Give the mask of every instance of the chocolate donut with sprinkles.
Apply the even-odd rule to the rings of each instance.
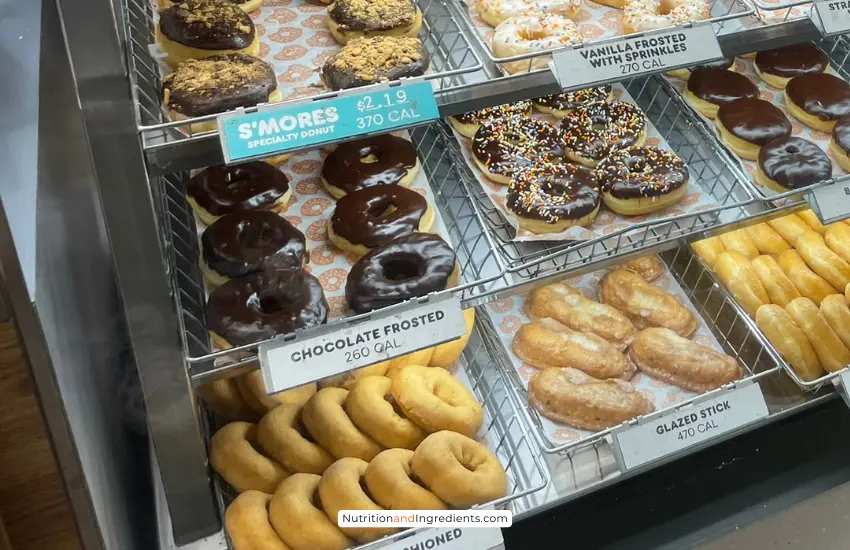
[[[517,172],[510,184],[506,199],[506,208],[517,217],[520,228],[537,234],[562,232],[573,226],[586,227],[594,221],[600,209],[601,200],[595,175],[592,170],[577,164],[543,162],[528,166]]]
[[[690,173],[685,163],[674,152],[654,147],[631,147],[616,151],[599,164],[596,170],[597,179],[605,205],[614,212],[626,216],[642,215],[658,211],[668,207],[682,199],[686,191]]]
[[[603,85],[601,86],[546,96],[532,100],[534,108],[542,113],[549,114],[558,118],[563,118],[576,109],[580,107],[596,103],[612,102],[614,98],[612,85]]]
[[[548,122],[539,119],[512,117],[491,121],[482,125],[473,137],[472,152],[476,165],[492,181],[505,185],[511,183],[511,177],[520,167],[536,162],[562,158],[563,151],[559,144],[559,133],[557,128]]]
[[[476,111],[472,111],[462,114],[448,117],[452,127],[464,136],[471,139],[483,123],[502,118],[516,116],[521,117],[528,116],[531,112],[532,106],[532,102],[527,100],[523,100],[513,103],[489,107]]]
[[[630,103],[622,102],[596,103],[578,108],[561,120],[561,135],[564,148],[569,159],[589,167],[595,167],[614,150],[643,145],[646,139],[647,125],[646,117],[638,107]]]

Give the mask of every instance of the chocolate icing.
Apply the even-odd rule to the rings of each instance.
[[[328,8],[328,15],[341,29],[346,30],[367,32],[378,31],[384,31],[407,26],[414,22],[417,7],[413,0],[335,0]]]
[[[200,206],[214,216],[221,216],[235,211],[255,209],[269,209],[289,191],[289,180],[283,172],[265,162],[256,161],[232,166],[221,165],[208,167],[191,178],[187,187],[187,194]]]
[[[530,113],[532,106],[532,102],[527,100],[523,100],[513,103],[500,105],[486,108],[477,111],[473,111],[453,116],[457,121],[463,124],[481,124],[496,119],[515,115],[524,116]]]
[[[256,31],[251,18],[236,4],[224,2],[213,2],[201,0],[184,0],[160,12],[159,26],[163,35],[173,41],[191,47],[208,50],[240,50],[248,47],[255,39]]]
[[[825,121],[835,120],[850,114],[850,85],[841,79],[832,75],[824,73],[812,73],[790,79],[785,90],[786,98],[807,113]]]
[[[654,147],[633,147],[615,152],[600,163],[596,171],[600,188],[618,199],[630,199],[661,196],[671,193],[686,184],[689,178],[689,171],[684,162],[674,152]]]
[[[604,85],[596,87],[547,96],[532,100],[535,104],[559,110],[570,111],[582,106],[594,103],[605,102],[611,96],[612,90],[612,85]]]
[[[599,161],[606,157],[612,150],[633,146],[646,128],[646,118],[640,109],[631,103],[620,102],[594,104],[579,108],[566,116],[561,123],[561,131],[565,148],[591,160]]]
[[[398,237],[408,235],[418,230],[419,224],[428,207],[426,199],[415,191],[395,185],[388,186],[384,185],[359,190],[350,193],[338,200],[331,221],[334,233],[354,244],[359,244],[371,248],[381,246]],[[395,208],[391,211],[387,211],[391,207]]]
[[[230,278],[239,277],[256,271],[280,269],[299,269],[303,267],[305,256],[305,236],[287,220],[272,212],[260,210],[244,210],[221,217],[204,231],[201,237],[202,256],[205,263],[216,272]]]
[[[599,205],[601,198],[597,188],[596,177],[592,171],[580,165],[568,163],[559,164],[539,163],[523,169],[515,175],[509,187],[506,199],[506,207],[517,216],[554,223],[563,219],[572,220],[583,218],[595,210]]]
[[[772,140],[790,136],[792,131],[792,125],[780,109],[768,101],[759,99],[743,98],[732,102],[721,105],[718,110],[717,119],[732,135],[748,143],[762,146]]]
[[[800,43],[780,48],[758,52],[755,58],[755,64],[761,72],[786,78],[790,78],[811,73],[823,73],[828,65],[828,59],[825,53],[811,43]]]
[[[511,175],[518,167],[533,161],[564,157],[559,143],[557,127],[543,120],[523,117],[513,117],[494,120],[481,125],[472,138],[472,153],[477,160],[488,167],[491,173],[502,175]]]
[[[325,159],[322,169],[322,177],[332,186],[337,187],[348,193],[360,189],[382,185],[397,184],[416,165],[417,157],[415,148],[408,140],[388,134],[370,137],[341,144]],[[376,162],[364,162],[371,154],[376,158]]]
[[[832,136],[834,141],[839,148],[846,152],[850,151],[850,117],[839,119],[833,129]]]
[[[758,161],[761,169],[767,177],[786,189],[797,189],[830,178],[832,174],[832,163],[820,147],[809,141],[798,137],[789,137],[775,140],[770,142],[761,148]]]
[[[687,83],[688,90],[697,97],[712,104],[720,105],[734,101],[741,98],[759,98],[759,91],[756,85],[745,76],[735,72],[717,68],[698,68],[692,71]]]
[[[728,70],[733,66],[734,62],[734,58],[725,58],[695,66],[690,68],[691,71],[701,68],[707,68]]]
[[[208,301],[206,311],[207,327],[235,346],[250,344],[281,334],[286,334],[325,323],[328,315],[328,306],[320,283],[317,278],[298,269],[284,269],[280,270],[255,273],[229,281],[212,292]]]
[[[414,233],[409,235],[395,239],[386,245],[374,249],[365,255],[352,267],[346,282],[346,295],[350,308],[357,313],[362,313],[392,305],[447,288],[450,276],[456,268],[456,255],[449,245],[437,235],[426,233]]]
[[[419,58],[406,63],[396,64],[389,67],[383,67],[376,69],[370,78],[366,78],[354,67],[347,66],[340,68],[335,62],[340,54],[336,54],[327,60],[322,67],[322,80],[333,91],[365,86],[381,82],[397,80],[401,78],[419,76],[423,75],[430,65],[430,55],[421,43],[418,52]],[[344,48],[355,46],[354,42],[349,42]]]

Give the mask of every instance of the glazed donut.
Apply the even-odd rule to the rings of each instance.
[[[424,233],[414,233],[392,240],[386,245],[372,250],[357,261],[350,271],[346,282],[345,293],[350,308],[357,313],[363,313],[455,286],[458,278],[458,267],[455,253],[439,235]]]
[[[828,228],[822,224],[815,213],[811,209],[807,208],[799,211],[795,214],[806,223],[810,229],[821,235],[825,234]]]
[[[465,113],[448,117],[450,123],[454,129],[467,138],[472,138],[483,123],[502,118],[520,117],[524,117],[529,115],[531,111],[531,101],[523,100],[515,103],[499,105]]]
[[[656,147],[631,147],[615,151],[599,163],[596,170],[598,185],[602,193],[602,199],[607,207],[614,212],[626,216],[641,215],[659,211],[676,203],[684,197],[689,179],[689,171],[684,162],[674,152]]]
[[[369,464],[363,477],[370,495],[378,504],[389,510],[440,510],[447,509],[447,505],[429,490],[418,483],[412,472],[411,465],[414,452],[407,449],[396,448],[383,451],[376,456]]]
[[[545,160],[561,158],[563,154],[558,143],[558,129],[544,120],[528,118],[514,117],[494,120],[482,124],[475,134],[472,141],[472,153],[475,163],[488,179],[497,183],[507,185],[519,167],[529,164],[534,160]]]
[[[430,64],[430,56],[419,38],[411,37],[377,36],[353,39],[323,64],[321,71],[321,81],[332,90],[341,90],[371,85],[377,83],[424,75]]]
[[[483,409],[472,394],[446,370],[416,365],[409,365],[400,371],[392,380],[392,395],[403,413],[412,421],[430,433],[442,430],[450,430],[474,437],[483,422]]]
[[[259,39],[251,17],[237,6],[229,2],[211,2],[204,0],[184,0],[159,13],[159,21],[156,27],[156,41],[167,55],[164,60],[170,66],[174,68],[187,59],[200,59],[222,54],[239,53],[255,56],[259,54]]]
[[[601,200],[595,175],[592,170],[578,164],[541,162],[521,168],[515,173],[509,186],[504,205],[516,218],[520,228],[536,234],[559,233],[576,226],[585,227],[592,224],[599,212]]]
[[[289,550],[288,546],[281,540],[270,523],[268,508],[273,496],[256,490],[248,490],[237,496],[227,508],[225,514],[225,527],[235,550]]]
[[[554,13],[530,13],[513,16],[504,20],[496,27],[492,39],[492,50],[495,58],[504,58],[533,53],[548,51],[582,41],[582,36],[577,24],[570,19]],[[512,62],[499,63],[501,67],[510,74],[546,69],[551,58],[548,54]]]
[[[826,72],[829,64],[827,55],[812,43],[804,42],[774,49],[761,51],[756,54],[754,65],[755,72],[764,82],[775,88],[784,89],[791,78],[805,74]]]
[[[269,518],[272,525],[282,540],[293,550],[341,550],[353,546],[353,542],[336,526],[336,518],[331,518],[317,505],[319,501],[318,488],[322,478],[319,474],[297,473],[284,480],[278,487],[269,506]]]
[[[352,422],[361,430],[386,448],[414,449],[428,435],[425,431],[397,411],[391,390],[392,379],[382,376],[372,376],[361,379],[353,386],[345,403],[345,409]]]
[[[340,388],[324,388],[309,400],[302,410],[302,420],[308,432],[315,441],[337,458],[354,457],[370,460],[381,451],[382,447],[359,429],[355,425],[345,412],[345,404],[350,391]]]
[[[375,376],[383,376],[387,373],[388,367],[388,362],[383,362],[329,377],[319,381],[318,385],[321,390],[327,387],[336,387],[351,390],[358,381],[366,377]]]
[[[266,210],[279,213],[285,209],[292,194],[289,184],[289,180],[284,173],[265,162],[249,162],[232,166],[219,165],[209,167],[197,173],[189,180],[186,193],[188,202],[203,224],[209,226],[226,214],[244,210]]]
[[[314,382],[270,395],[267,392],[263,378],[262,371],[256,370],[241,375],[235,378],[238,389],[246,403],[259,414],[264,414],[282,404],[291,404],[301,407],[317,392],[317,386]]]
[[[532,13],[537,13],[543,15],[553,14],[563,17],[572,19],[577,16],[581,8],[581,0],[477,0],[477,11],[482,20],[491,26],[496,27],[504,21],[509,18]]]
[[[774,140],[763,146],[759,152],[758,163],[755,179],[756,183],[767,188],[779,193],[801,188],[830,178],[832,174],[832,162],[819,146],[805,139],[797,137],[788,137]]]
[[[353,191],[376,186],[397,185],[410,188],[419,170],[420,166],[415,148],[410,141],[390,134],[385,134],[343,143],[327,156],[322,167],[322,183],[334,198],[339,198]]]
[[[769,101],[751,98],[742,98],[719,106],[715,122],[721,141],[740,157],[749,160],[757,160],[760,148],[772,140],[790,137],[792,130],[792,125],[783,112]]]
[[[210,294],[206,309],[206,320],[214,345],[221,349],[250,344],[273,337],[278,334],[285,334],[326,323],[328,308],[321,285],[315,277],[300,270],[277,270],[255,273],[231,280],[216,289]]]
[[[610,102],[614,100],[613,89],[611,85],[603,85],[601,86],[546,96],[532,100],[534,108],[542,113],[549,114],[561,119],[578,108],[595,103]]]
[[[850,86],[843,80],[835,76],[824,73],[811,73],[792,78],[786,86],[784,97],[786,108],[790,114],[808,126],[822,132],[830,133],[838,119],[850,115]]]
[[[726,58],[690,67],[686,67],[669,71],[665,74],[685,80],[689,78],[692,71],[701,68],[717,68],[727,70],[731,70],[734,64],[735,58]]]
[[[578,108],[561,120],[561,134],[564,148],[569,159],[589,167],[594,167],[614,150],[635,146],[642,146],[646,139],[647,123],[646,118],[639,108],[631,103],[619,102],[593,104]]]
[[[427,364],[432,367],[436,367],[449,369],[457,362],[468,343],[474,325],[475,317],[475,308],[467,308],[463,312],[466,329],[466,333],[458,339],[438,345],[433,350],[430,360]]]
[[[486,447],[462,434],[449,431],[442,431],[429,435],[416,450],[411,461],[411,470],[440,499],[457,508],[468,508],[473,505],[488,502],[504,496],[507,491],[507,476],[498,458]]]
[[[301,270],[309,260],[306,248],[306,236],[283,217],[273,212],[261,210],[242,210],[221,217],[206,229],[201,236],[201,249],[199,263],[202,274],[213,289],[231,280],[251,273],[284,269]]]
[[[758,87],[747,77],[739,73],[717,68],[702,68],[693,71],[688,79],[684,98],[688,104],[705,117],[714,119],[720,106],[743,98],[756,99],[760,96]]]
[[[342,458],[334,463],[323,475],[318,488],[319,494],[323,508],[333,522],[341,510],[376,511],[381,511],[385,509],[376,503],[365,491],[363,477],[368,466],[367,462],[357,458]],[[395,533],[398,529],[386,528],[350,528],[340,528],[346,535],[361,543],[369,542],[390,534]]]
[[[629,34],[665,28],[705,19],[710,17],[710,8],[707,0],[625,0],[623,8],[623,34]]]
[[[396,185],[380,185],[351,192],[339,199],[328,224],[328,236],[330,241],[339,248],[360,257],[373,249],[386,244],[395,238],[411,234],[416,231],[427,232],[432,226],[435,218],[434,210],[424,197],[415,191]]]
[[[306,473],[321,474],[334,462],[334,458],[323,448],[308,437],[307,432],[302,420],[302,406],[293,404],[284,404],[273,409],[263,416],[257,428],[257,440],[266,453],[278,460],[288,471],[296,473]]]
[[[829,149],[840,166],[846,171],[850,172],[850,117],[844,117],[836,122],[833,129],[829,145]]]
[[[337,42],[343,45],[356,38],[389,37],[416,37],[422,25],[422,13],[413,0],[383,0],[379,1],[357,0],[336,0],[327,8],[327,25],[331,34]],[[364,51],[363,55],[367,57],[373,52]]]
[[[218,415],[226,419],[250,422],[256,422],[260,419],[260,415],[250,407],[239,391],[235,378],[223,378],[204,384],[198,387],[199,394],[208,408]]]
[[[278,462],[258,452],[257,425],[245,422],[232,422],[217,430],[210,440],[209,457],[210,466],[239,493],[252,489],[272,494],[279,484],[290,475]]]

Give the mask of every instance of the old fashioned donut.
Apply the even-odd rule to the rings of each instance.
[[[231,422],[218,430],[211,439],[209,453],[210,464],[215,471],[236,490],[240,492],[252,489],[272,494],[282,480],[290,475],[278,462],[260,453],[257,438],[257,425],[245,422]]]
[[[383,507],[390,510],[439,510],[446,509],[447,505],[429,490],[418,483],[412,471],[411,464],[414,452],[407,449],[396,448],[383,451],[376,456],[369,464],[364,475],[366,486],[372,498]]]
[[[805,74],[826,72],[829,64],[827,55],[815,45],[809,42],[800,43],[769,50],[764,50],[757,53],[754,62],[754,68],[757,75],[770,86],[780,89],[784,89],[791,78]]]
[[[321,78],[324,84],[332,90],[341,90],[371,85],[378,83],[423,75],[430,65],[430,57],[421,40],[415,37],[376,36],[352,39],[340,51],[328,58],[321,70]]]
[[[590,167],[594,167],[614,150],[624,148],[643,145],[646,139],[647,123],[646,118],[640,109],[631,103],[619,102],[598,103],[580,107],[561,120],[561,136],[566,154],[571,160]]]
[[[392,379],[382,376],[372,376],[361,379],[353,386],[345,403],[345,409],[352,422],[362,431],[387,448],[395,448],[414,449],[428,434],[397,410],[397,406],[391,390]]]
[[[308,432],[315,441],[337,458],[356,457],[369,461],[384,448],[359,429],[351,420],[345,412],[345,404],[350,391],[340,388],[324,388],[318,392],[307,402],[302,411],[302,420]]]
[[[295,473],[277,487],[269,507],[269,518],[272,525],[282,540],[293,550],[343,550],[353,545],[353,541],[343,534],[336,525],[336,518],[331,518],[317,505],[319,501],[318,489],[322,476],[305,473]]]
[[[552,13],[526,13],[512,16],[499,23],[495,30],[492,40],[492,52],[497,59],[547,51],[582,41],[582,36],[577,24],[567,17]],[[547,55],[541,55],[533,58],[499,64],[510,74],[545,69],[552,57]]]
[[[563,154],[558,142],[558,129],[544,120],[528,118],[513,117],[493,120],[482,124],[475,134],[472,141],[472,152],[475,163],[489,180],[506,185],[511,182],[511,177],[519,167],[527,165],[534,161],[543,161],[555,158],[561,158]]]
[[[206,281],[214,287],[220,286],[228,281],[251,273],[281,269],[302,269],[309,259],[306,253],[306,236],[283,217],[273,212],[261,210],[244,210],[231,213],[218,219],[204,231],[201,237],[200,267]]]
[[[260,414],[264,414],[282,404],[293,404],[301,407],[317,392],[317,384],[311,383],[270,395],[267,393],[261,370],[256,370],[239,376],[235,378],[239,390],[243,398],[251,408]]]
[[[384,185],[399,185],[403,187],[410,187],[420,167],[419,161],[415,149],[410,141],[390,134],[386,134],[343,143],[327,156],[322,167],[322,182],[333,197],[339,198],[355,190]]]
[[[600,209],[601,201],[595,174],[590,169],[580,165],[568,163],[551,163],[541,162],[521,168],[515,173],[509,186],[505,206],[517,219],[520,228],[537,234],[552,233],[559,233],[575,226],[584,227],[593,223]]]
[[[472,394],[446,370],[416,365],[411,365],[402,369],[392,380],[392,395],[403,413],[411,420],[428,432],[436,432],[442,430],[452,430],[474,438],[483,421],[483,409]]]
[[[434,347],[430,360],[427,364],[432,367],[437,367],[449,369],[457,362],[467,345],[473,329],[475,318],[475,308],[467,308],[463,313],[466,329],[466,333],[458,339]]]
[[[296,473],[309,473],[320,474],[332,464],[335,459],[326,450],[312,440],[303,424],[302,415],[302,406],[293,404],[284,404],[273,409],[266,414],[259,423],[257,430],[257,439],[262,448],[271,456],[280,462],[288,471]]]
[[[710,8],[707,0],[625,0],[623,10],[623,21],[624,33],[627,34],[665,28],[683,24],[692,21],[698,21],[710,17]]]
[[[704,116],[714,120],[720,106],[743,98],[756,99],[760,96],[758,88],[748,77],[736,72],[717,68],[702,68],[692,71],[688,80],[684,97],[688,104]]]
[[[757,172],[755,177],[756,183],[779,193],[804,187],[828,179],[832,176],[832,164],[829,158],[819,146],[803,138],[791,136],[774,140],[763,146],[759,151]]]
[[[791,136],[792,126],[783,112],[771,102],[765,100],[752,98],[742,98],[732,102],[721,105],[717,112],[715,123],[722,141],[734,152],[741,157],[748,160],[757,160],[760,149],[770,141]]]
[[[266,210],[279,213],[285,209],[292,194],[287,176],[275,167],[265,162],[255,161],[232,166],[219,165],[208,167],[191,177],[187,186],[187,200],[202,223],[208,226],[224,215],[241,210]]]
[[[544,15],[552,14],[571,19],[577,16],[581,8],[581,0],[477,0],[477,12],[482,19],[492,27],[496,27],[504,21],[510,18],[533,13]]]
[[[850,85],[842,79],[827,73],[810,73],[792,78],[787,84],[785,88],[784,98],[788,113],[810,127],[822,132],[831,132],[837,120],[850,115]]]
[[[625,216],[648,214],[664,209],[681,200],[686,192],[689,179],[689,171],[684,162],[672,151],[654,147],[631,147],[613,152],[596,167],[598,185],[602,192],[602,199],[610,210]]]
[[[365,484],[363,477],[368,466],[367,462],[357,458],[342,458],[329,467],[323,475],[318,488],[319,494],[323,508],[332,521],[336,521],[340,510],[381,511],[385,509],[374,502],[370,496],[364,491],[363,484]],[[396,532],[398,529],[384,528],[350,528],[340,528],[346,535],[360,542],[368,542]]]
[[[436,495],[444,501],[457,508],[468,508],[473,505],[488,502],[504,496],[507,491],[507,479],[504,469],[496,456],[486,447],[464,435],[450,431],[441,431],[428,436],[416,450],[411,461],[411,467],[414,474]]]
[[[425,233],[415,233],[392,240],[387,244],[372,250],[357,261],[349,273],[345,289],[346,298],[351,309],[359,314],[402,302],[406,300],[446,289],[456,285],[459,271],[454,251],[439,235]]]
[[[206,314],[207,323],[213,343],[222,350],[235,346],[250,344],[282,334],[323,324],[327,320],[328,307],[321,285],[317,278],[300,270],[279,270],[254,273],[227,282],[212,292],[207,303]]]
[[[235,378],[223,378],[198,386],[198,392],[208,408],[218,415],[229,420],[237,420],[249,422],[257,422],[261,417],[246,401],[240,392]]]
[[[268,508],[273,495],[253,490],[242,492],[227,508],[225,514],[225,527],[235,550],[289,550],[288,546],[281,540],[270,523]]]
[[[614,100],[613,89],[611,85],[603,85],[601,86],[546,96],[532,100],[534,108],[542,113],[549,114],[558,118],[562,118],[576,109],[591,104],[605,102],[609,102]]]
[[[531,110],[531,101],[526,100],[522,100],[514,103],[499,105],[448,117],[452,127],[464,136],[471,139],[483,123],[502,118],[517,117],[524,117],[530,114]]]
[[[328,237],[338,248],[361,257],[370,250],[388,243],[395,238],[418,232],[427,232],[433,224],[435,216],[433,208],[424,197],[415,191],[396,185],[383,185],[361,189],[349,193],[338,200],[328,225]]]
[[[330,34],[343,46],[353,39],[381,36],[398,37],[416,37],[422,25],[422,13],[413,0],[381,0],[380,2],[364,0],[336,0],[327,8],[327,23]],[[370,52],[364,52],[364,56],[369,56]]]

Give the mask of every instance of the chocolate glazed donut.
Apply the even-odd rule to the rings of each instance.
[[[758,98],[759,94],[758,87],[744,75],[723,69],[717,68],[698,68],[692,72],[687,84],[688,90],[699,99],[716,105],[720,105],[734,101],[741,98]]]
[[[209,225],[219,217],[236,211],[257,209],[264,210],[279,210],[285,206],[291,192],[287,176],[281,171],[265,162],[256,161],[232,166],[219,165],[206,168],[192,177],[187,185],[187,196],[203,222]]]
[[[850,115],[850,86],[843,80],[830,74],[820,73],[812,73],[790,79],[785,90],[786,99],[790,101],[805,113],[823,121],[832,121]]]
[[[374,249],[365,255],[352,267],[346,282],[346,295],[350,308],[357,313],[363,313],[402,302],[406,300],[446,289],[455,277],[456,255],[449,245],[437,234],[415,233],[407,236],[400,237],[381,247]]]
[[[762,146],[773,140],[790,136],[792,131],[792,126],[782,111],[770,102],[761,99],[743,98],[721,106],[718,111],[717,119],[730,134],[748,143]]]
[[[811,73],[823,73],[828,65],[827,55],[812,43],[801,43],[774,49],[761,51],[756,54],[755,65],[758,70],[766,74],[789,78]]]
[[[281,334],[285,334],[326,323],[328,307],[321,285],[317,278],[300,270],[287,269],[254,273],[225,283],[210,295],[206,310],[207,325],[212,334],[214,342],[223,349],[234,346],[251,344]]]
[[[370,249],[385,245],[395,238],[408,235],[418,230],[422,219],[428,208],[427,200],[415,191],[401,187],[384,185],[358,190],[346,195],[338,201],[330,222],[333,233],[355,245],[362,245]]]
[[[355,190],[376,186],[398,184],[409,188],[415,175],[418,162],[415,148],[408,140],[388,134],[342,143],[325,159],[322,169],[323,182],[334,197],[339,198]]]
[[[804,187],[830,178],[832,174],[832,164],[826,154],[815,144],[802,138],[794,137],[773,140],[761,148],[759,155],[759,171],[771,181],[759,181],[768,187],[780,192]]]

